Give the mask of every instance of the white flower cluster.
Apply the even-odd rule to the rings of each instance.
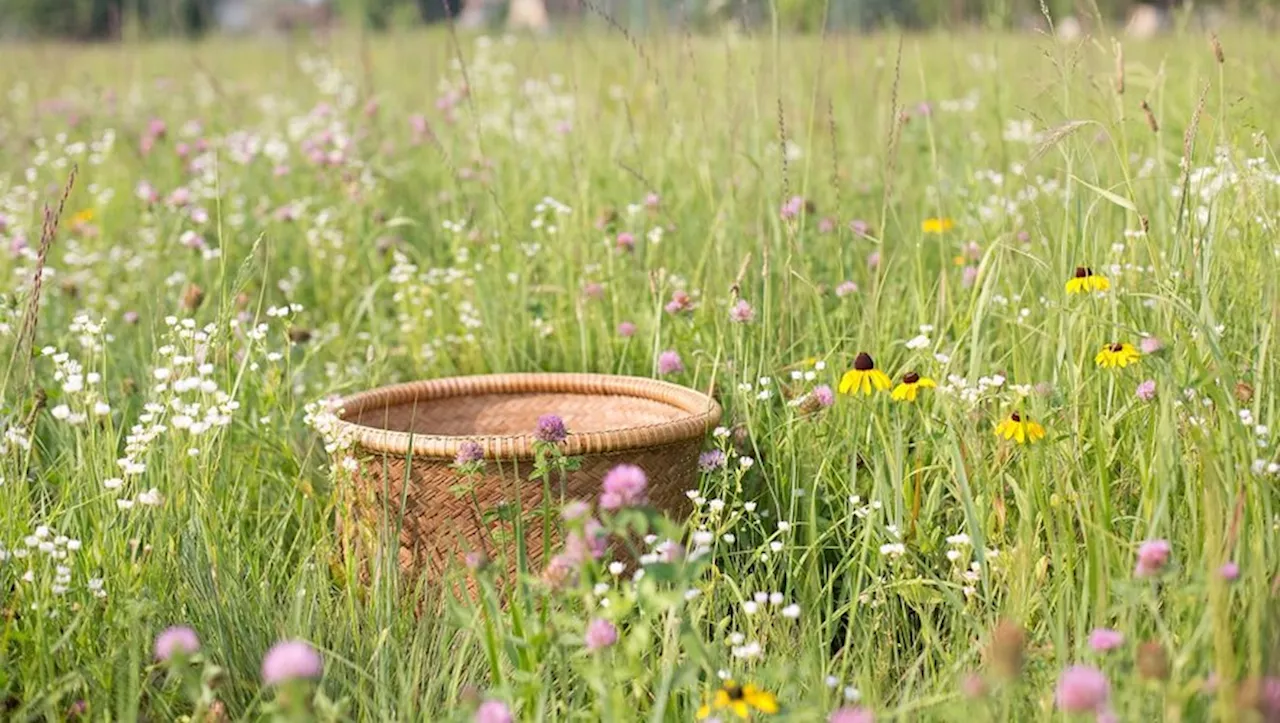
[[[40,582],[47,582],[49,592],[55,596],[66,595],[72,588],[72,556],[82,548],[81,540],[56,533],[48,525],[38,525],[31,534],[26,536],[20,545],[11,550],[0,544],[0,564],[12,560],[28,560],[28,567],[20,577],[21,582],[33,584]],[[105,585],[100,578],[89,578],[84,587],[94,596],[100,598],[106,597]]]

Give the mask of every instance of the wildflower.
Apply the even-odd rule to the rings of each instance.
[[[998,424],[995,431],[996,435],[1008,440],[1013,440],[1018,444],[1033,443],[1045,437],[1045,429],[1039,424],[1029,420],[1024,420],[1018,412],[1012,412],[1009,417]]]
[[[972,288],[976,282],[978,275],[978,268],[973,266],[965,266],[962,270],[962,288]]]
[[[940,218],[928,218],[922,221],[921,228],[923,233],[936,234],[944,233],[954,228],[954,221],[949,218],[944,217]]]
[[[689,312],[693,310],[695,305],[689,294],[683,291],[673,292],[671,300],[666,304],[664,308],[667,313],[675,315],[684,312]]]
[[[858,291],[858,286],[855,282],[846,280],[842,282],[836,287],[835,292],[837,297],[842,298]]]
[[[556,557],[574,567],[590,559],[599,560],[607,550],[608,542],[607,532],[598,520],[589,517],[584,523],[581,531],[572,531],[566,536],[563,555]]]
[[[514,718],[510,710],[505,703],[495,700],[487,700],[478,707],[474,719],[474,723],[513,723]]]
[[[743,299],[739,299],[730,310],[729,315],[732,322],[745,324],[749,323],[755,319],[755,312],[750,303]]]
[[[1239,566],[1234,562],[1228,561],[1219,568],[1218,574],[1221,579],[1227,582],[1233,582],[1238,579],[1240,573]]]
[[[741,686],[730,680],[726,680],[721,688],[717,690],[711,702],[701,707],[697,712],[697,719],[705,720],[714,712],[727,711],[740,719],[747,719],[753,709],[770,714],[778,712],[778,705],[775,697],[770,693],[752,684]]]
[[[1162,341],[1156,337],[1144,336],[1139,343],[1139,348],[1142,354],[1153,354],[1159,352],[1163,347]]]
[[[455,465],[459,467],[468,466],[483,460],[484,452],[480,444],[472,440],[468,440],[461,443],[458,448],[455,459]]]
[[[1067,281],[1065,287],[1068,294],[1075,294],[1093,292],[1104,292],[1110,289],[1110,282],[1105,276],[1095,275],[1091,268],[1085,267],[1076,267],[1073,277]]]
[[[851,232],[860,236],[865,236],[869,234],[871,229],[870,225],[867,221],[859,219],[853,219],[848,225]]]
[[[591,282],[584,285],[583,290],[583,295],[587,298],[597,300],[603,298],[604,294],[604,286],[597,282]]]
[[[1149,577],[1157,575],[1164,569],[1168,562],[1171,552],[1171,547],[1168,541],[1161,539],[1145,541],[1138,547],[1137,560],[1134,573],[1135,577]]]
[[[806,211],[806,202],[801,196],[793,196],[781,205],[780,212],[780,217],[785,220],[791,219],[800,215],[802,211]]]
[[[187,626],[172,626],[161,632],[156,638],[154,644],[154,652],[156,660],[163,662],[167,662],[176,657],[181,658],[192,655],[200,650],[200,641],[195,631]]]
[[[867,352],[860,352],[856,357],[853,364],[853,368],[844,374],[839,385],[839,393],[851,395],[860,393],[864,395],[871,395],[873,386],[876,390],[883,391],[889,389],[891,382],[890,378],[875,367],[872,357]]]
[[[629,464],[621,464],[611,469],[606,475],[602,484],[603,491],[600,498],[600,505],[603,509],[614,510],[625,507],[645,504],[646,498],[647,476],[640,467]]]
[[[71,221],[72,225],[82,225],[90,222],[94,219],[95,213],[92,208],[87,208],[79,211],[72,216]]]
[[[1140,400],[1150,402],[1156,397],[1156,381],[1149,379],[1140,383],[1136,389],[1135,394]]]
[[[915,402],[919,389],[936,387],[936,383],[930,378],[922,377],[913,371],[904,374],[901,383],[892,390],[891,399],[902,401]]]
[[[827,723],[874,723],[874,716],[870,710],[859,706],[845,706],[831,713],[827,720]]]
[[[881,263],[881,255],[879,251],[874,251],[867,255],[866,262],[869,270],[874,271],[878,269]]]
[[[701,470],[705,472],[710,472],[725,466],[726,460],[726,455],[721,449],[713,449],[704,452],[699,455],[698,465]]]
[[[595,651],[612,646],[618,639],[618,629],[610,622],[602,618],[594,618],[588,623],[584,636],[586,647],[589,651]]]
[[[1095,364],[1101,368],[1124,368],[1131,364],[1137,363],[1141,356],[1137,349],[1130,344],[1117,342],[1104,346],[1095,357]]]
[[[270,649],[263,658],[262,667],[262,677],[265,685],[270,686],[298,679],[315,679],[321,676],[323,667],[320,655],[309,643],[296,641],[281,641]]]
[[[635,239],[634,234],[627,232],[620,232],[616,238],[616,247],[619,251],[626,252],[630,252],[634,250],[635,246]]]
[[[663,375],[678,373],[684,371],[684,365],[678,353],[674,350],[666,350],[659,355],[657,362],[658,372]]]
[[[558,443],[564,440],[567,436],[568,432],[565,423],[561,417],[553,414],[547,414],[539,417],[537,421],[537,427],[535,433],[535,437],[541,441],[549,443]]]
[[[1089,647],[1096,653],[1101,653],[1109,651],[1119,647],[1124,643],[1124,634],[1113,629],[1105,628],[1096,628],[1090,634],[1088,640]]]
[[[819,222],[817,228],[820,234],[829,234],[833,232],[837,225],[836,219],[829,217],[823,217]]]
[[[636,326],[633,322],[625,321],[618,324],[617,329],[618,335],[623,338],[631,338],[636,332]]]
[[[986,682],[981,675],[974,673],[970,673],[965,675],[961,682],[961,690],[964,695],[971,699],[975,699],[984,698],[988,692],[988,687]]]
[[[1089,666],[1077,665],[1065,669],[1059,679],[1056,694],[1057,707],[1065,713],[1074,713],[1103,712],[1109,696],[1109,683],[1105,675],[1097,669]]]
[[[832,389],[827,385],[819,385],[812,390],[811,395],[817,401],[820,406],[824,408],[833,406],[835,402],[835,395]]]

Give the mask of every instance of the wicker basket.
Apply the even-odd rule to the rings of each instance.
[[[531,570],[541,569],[543,530],[540,514],[535,521],[530,515],[543,509],[543,484],[527,481],[534,456],[534,430],[539,416],[553,413],[563,418],[570,433],[562,445],[565,454],[581,458],[581,468],[568,474],[564,487],[555,479],[551,509],[559,510],[560,498],[595,501],[605,472],[623,461],[641,466],[648,475],[650,504],[672,515],[688,514],[687,490],[696,485],[697,459],[705,434],[720,420],[721,407],[710,397],[687,388],[651,379],[588,374],[506,374],[442,379],[396,385],[356,394],[338,402],[339,431],[353,439],[358,466],[345,499],[339,523],[344,552],[359,559],[398,529],[399,564],[404,573],[440,572],[457,554],[474,550],[513,559],[509,524],[483,520],[477,513],[519,500],[526,519],[525,538]],[[485,451],[485,472],[475,484],[475,498],[453,491],[461,480],[453,465],[460,445],[471,439]]]

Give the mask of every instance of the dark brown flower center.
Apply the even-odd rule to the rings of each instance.
[[[914,384],[918,383],[920,378],[918,374],[915,371],[906,373],[903,377],[903,383],[908,384]]]
[[[874,369],[874,362],[871,356],[865,352],[861,352],[856,357],[853,365],[855,370],[862,371],[868,371]]]
[[[1116,352],[1117,353],[1123,351],[1124,345],[1121,343],[1113,343],[1110,348],[1112,352]]]
[[[1013,412],[1010,416],[1011,421],[1018,423],[1022,421],[1019,413]]]
[[[1083,278],[1094,275],[1092,271],[1089,267],[1077,266],[1073,275],[1077,278]]]
[[[725,691],[731,701],[741,701],[744,697],[744,692],[742,687],[737,685],[730,685],[725,688]]]

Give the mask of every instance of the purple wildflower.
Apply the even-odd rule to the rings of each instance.
[[[607,532],[598,520],[594,518],[587,518],[582,527],[581,531],[571,531],[566,537],[565,541],[564,554],[558,557],[575,567],[590,559],[599,560],[607,550],[608,542]]]
[[[833,232],[837,226],[837,222],[834,218],[828,217],[824,217],[819,220],[817,228],[820,234],[829,234]]]
[[[1238,564],[1232,561],[1228,561],[1219,568],[1218,574],[1221,579],[1227,582],[1234,582],[1239,578],[1240,572]]]
[[[1162,572],[1169,560],[1171,552],[1171,547],[1168,541],[1161,539],[1145,541],[1138,547],[1137,560],[1134,573],[1135,577],[1149,577],[1157,575]]]
[[[812,394],[814,399],[824,408],[833,406],[835,402],[835,394],[829,385],[819,385],[813,389]]]
[[[1152,401],[1156,396],[1157,391],[1156,382],[1151,378],[1140,383],[1135,390],[1135,394],[1140,400],[1148,402]]]
[[[564,420],[559,416],[552,414],[549,414],[538,417],[535,436],[538,440],[549,443],[558,443],[564,441],[568,433]]]
[[[870,224],[864,220],[856,219],[849,222],[849,229],[855,234],[861,236],[865,236],[869,234],[870,230]]]
[[[277,643],[264,656],[262,664],[262,677],[265,685],[270,686],[300,679],[315,679],[321,676],[323,669],[322,659],[317,651],[305,641],[290,640]]]
[[[1090,632],[1088,640],[1089,647],[1096,653],[1101,653],[1109,651],[1119,647],[1124,643],[1124,634],[1113,629],[1105,628],[1097,628]]]
[[[604,295],[604,286],[597,282],[589,282],[583,288],[583,295],[589,299],[601,299]]]
[[[788,220],[798,217],[805,208],[805,202],[803,198],[799,196],[793,196],[781,205],[780,212],[781,219]]]
[[[624,338],[631,338],[636,332],[636,326],[633,322],[625,321],[618,324],[617,329],[618,335]]]
[[[471,440],[466,440],[460,444],[456,453],[455,462],[456,466],[462,466],[472,464],[481,461],[484,456],[484,451],[482,447],[478,442]]]
[[[978,268],[973,266],[965,266],[962,271],[962,288],[969,288],[973,287],[978,276]]]
[[[1067,713],[1103,712],[1109,697],[1109,683],[1105,675],[1096,668],[1083,665],[1075,665],[1064,670],[1058,682],[1056,700],[1058,708]]]
[[[635,245],[635,235],[629,232],[620,232],[616,238],[616,247],[619,251],[626,252],[634,251]]]
[[[659,194],[651,192],[646,195],[644,203],[646,207],[652,210],[657,209],[661,200]]]
[[[1144,354],[1153,354],[1159,351],[1163,348],[1163,344],[1161,340],[1155,337],[1147,336],[1141,339],[1139,343],[1140,351]]]
[[[881,255],[879,251],[874,251],[867,255],[866,263],[869,269],[873,271],[877,270],[880,266],[881,262]]]
[[[512,713],[505,703],[495,700],[487,700],[478,707],[474,719],[474,723],[513,723],[514,719]]]
[[[200,641],[195,631],[187,626],[172,626],[159,633],[154,642],[154,654],[157,661],[166,662],[175,657],[186,657],[198,652],[200,648]]]
[[[855,282],[846,280],[841,283],[836,287],[835,292],[836,296],[841,298],[857,292],[859,288]]]
[[[684,370],[684,365],[678,353],[674,350],[666,350],[660,354],[657,361],[658,372],[663,375],[678,373]]]
[[[573,500],[565,504],[562,509],[561,516],[563,520],[570,521],[580,519],[587,517],[590,512],[590,505],[582,500]]]
[[[588,624],[584,636],[586,647],[589,651],[595,651],[612,646],[618,639],[618,629],[610,622],[602,618],[594,618]]]
[[[689,294],[683,291],[674,291],[671,299],[664,307],[665,311],[670,314],[676,314],[692,311],[695,306]]]
[[[858,706],[845,706],[831,713],[827,720],[827,723],[874,723],[874,714],[868,709]]]
[[[704,472],[710,472],[724,467],[726,460],[726,455],[721,449],[711,449],[701,453],[698,462],[699,468]]]
[[[745,324],[749,323],[755,319],[755,312],[750,303],[743,299],[739,299],[730,310],[729,315],[732,322]]]
[[[644,504],[646,500],[647,476],[640,467],[629,464],[620,464],[609,471],[603,480],[600,505],[603,509],[612,510]]]

